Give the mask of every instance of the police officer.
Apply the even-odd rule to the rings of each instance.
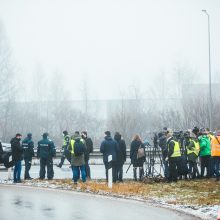
[[[56,166],[60,168],[61,168],[64,162],[64,161],[66,157],[70,164],[71,162],[71,154],[68,149],[68,148],[70,141],[70,137],[67,131],[65,131],[67,130],[63,131],[63,136],[64,136],[62,149],[64,150],[62,155],[60,163]]]
[[[40,179],[45,179],[45,175],[46,171],[45,170],[45,166],[47,166],[47,177],[49,180],[53,179],[54,174],[53,167],[53,157],[57,156],[56,155],[56,150],[53,141],[48,138],[48,133],[45,133],[41,136],[43,136],[43,139],[38,142],[37,155],[38,158],[40,158]]]
[[[31,178],[29,173],[31,166],[32,161],[32,157],[34,157],[34,143],[32,139],[32,134],[30,133],[28,133],[26,138],[22,141],[22,145],[24,152],[25,169],[24,179],[28,179],[29,180],[34,178]]]

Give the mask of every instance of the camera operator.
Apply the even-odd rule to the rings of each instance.
[[[164,160],[168,157],[167,142],[167,139],[165,133],[166,132],[161,132],[159,133],[158,134],[158,144],[161,149],[162,153],[162,159],[164,166],[164,175],[167,180],[169,176],[169,171],[168,160]]]

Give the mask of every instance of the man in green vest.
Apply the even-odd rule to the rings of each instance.
[[[165,159],[169,161],[169,173],[168,182],[173,182],[171,181],[177,182],[178,172],[178,167],[180,166],[181,158],[180,146],[178,142],[173,138],[173,133],[172,129],[167,129],[167,141],[168,157]]]

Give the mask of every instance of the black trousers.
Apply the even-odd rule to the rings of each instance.
[[[70,152],[66,150],[67,151],[63,152],[61,159],[61,160],[58,166],[61,167],[62,167],[63,164],[66,158],[68,160],[71,165],[71,153]]]
[[[106,175],[106,180],[108,183],[108,171],[111,167],[112,169],[113,184],[114,183],[116,183],[117,177],[117,169],[116,162],[110,161],[112,162],[104,162]]]
[[[181,163],[181,157],[170,157],[169,160],[169,175],[168,180],[171,181],[177,181],[178,173],[178,167],[180,167]]]
[[[200,158],[201,164],[201,177],[204,177],[204,172],[206,167],[207,174],[207,178],[210,178],[211,166],[211,156],[209,155],[205,156],[201,156]]]
[[[46,172],[45,167],[47,167],[47,178],[49,179],[53,179],[54,175],[53,166],[53,161],[51,157],[49,158],[40,158],[40,179],[44,179],[45,177]]]
[[[30,176],[29,172],[31,168],[32,158],[26,158],[24,159],[25,163],[25,170],[24,179],[26,179],[30,178]]]
[[[121,182],[123,181],[123,167],[124,163],[117,163],[116,166],[116,179]]]
[[[91,179],[91,173],[90,169],[89,162],[88,160],[85,161],[85,165],[86,177],[90,179]]]

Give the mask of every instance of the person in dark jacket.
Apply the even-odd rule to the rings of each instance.
[[[88,131],[82,131],[81,134],[82,139],[85,141],[86,148],[85,157],[85,163],[86,175],[87,179],[91,179],[91,173],[89,163],[90,152],[91,154],[93,151],[93,144],[92,139],[88,137],[87,132]]]
[[[67,159],[69,162],[70,164],[71,162],[71,154],[68,149],[68,148],[70,141],[70,137],[68,133],[69,132],[65,130],[64,132],[63,130],[63,137],[64,135],[62,150],[63,148],[63,154],[62,154],[60,163],[57,165],[56,166],[60,168],[62,167],[65,160],[67,157]]]
[[[56,150],[53,141],[48,138],[48,133],[45,133],[41,136],[43,136],[43,139],[38,142],[37,155],[38,158],[40,158],[40,179],[45,179],[45,175],[46,173],[45,168],[47,165],[47,177],[49,180],[53,179],[54,174],[53,167],[53,157],[57,156],[56,155]]]
[[[118,150],[116,164],[116,173],[117,179],[119,182],[123,182],[123,166],[126,160],[126,146],[125,142],[122,138],[120,133],[118,132],[116,132],[114,136],[114,140],[118,143]]]
[[[146,160],[146,154],[141,157],[138,156],[139,149],[143,148],[145,152],[145,147],[143,142],[138,134],[136,134],[133,139],[131,143],[130,152],[131,163],[133,166],[133,172],[134,180],[137,181],[137,169],[139,166],[139,180],[141,181],[143,177],[144,173],[144,170],[143,165]]]
[[[106,176],[106,181],[108,181],[108,169],[112,168],[113,183],[114,182],[115,184],[117,179],[116,172],[116,165],[118,149],[118,145],[116,141],[112,139],[110,131],[107,131],[103,134],[105,134],[105,138],[102,142],[100,148],[100,152],[103,153],[103,161],[105,166]],[[108,162],[108,156],[111,155],[112,155],[112,161]]]
[[[164,132],[160,132],[158,135],[158,144],[161,149],[162,153],[162,159],[164,166],[164,175],[167,180],[169,176],[169,170],[168,161],[164,160],[166,159],[168,154],[167,145],[167,139],[165,134],[165,130]]]
[[[24,179],[30,179],[28,180],[33,179],[30,176],[29,172],[31,167],[32,159],[33,156],[34,158],[34,143],[32,139],[32,134],[30,133],[28,133],[26,138],[22,141],[22,145],[24,152],[25,169]]]
[[[14,183],[20,183],[21,181],[21,177],[20,179],[21,173],[22,164],[23,154],[23,149],[20,142],[21,140],[22,135],[18,133],[17,133],[15,137],[11,139],[11,143],[12,155],[12,160],[13,160],[15,165],[14,172]]]

